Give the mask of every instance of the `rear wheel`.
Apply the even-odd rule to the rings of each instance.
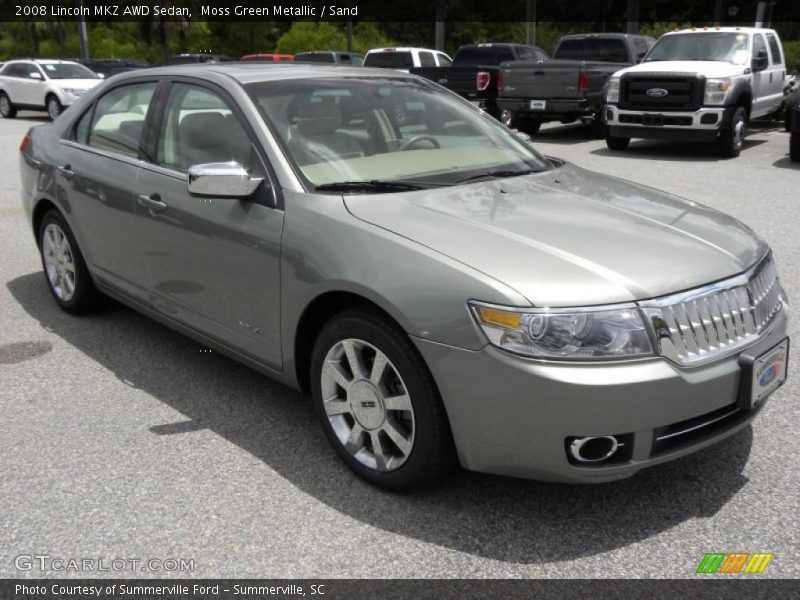
[[[59,212],[51,209],[43,218],[39,230],[38,239],[43,268],[52,295],[61,308],[71,313],[80,314],[92,311],[100,305],[102,297],[95,287],[77,243],[71,230]]]
[[[742,149],[747,130],[747,110],[742,106],[738,106],[734,111],[729,126],[721,131],[718,140],[718,149],[721,156],[729,158],[738,157]]]
[[[16,116],[17,110],[11,102],[9,97],[4,93],[0,91],[0,115],[4,118],[13,118]]]
[[[626,137],[617,137],[607,134],[606,137],[606,143],[608,148],[612,150],[619,151],[626,150],[630,142],[630,138]]]
[[[48,95],[46,102],[46,109],[49,116],[54,121],[62,112],[63,108],[60,102],[57,97],[53,95]]]
[[[400,491],[424,487],[440,479],[455,464],[448,422],[440,397],[427,367],[406,335],[384,317],[365,310],[350,310],[339,314],[324,326],[316,342],[311,361],[312,389],[314,407],[328,440],[348,467],[365,480],[384,488]]]
[[[790,159],[794,162],[800,162],[800,133],[796,132],[792,132],[790,139]]]
[[[605,122],[603,116],[602,112],[597,112],[594,116],[591,122],[591,129],[592,133],[596,138],[601,139],[607,137],[607,127]]]

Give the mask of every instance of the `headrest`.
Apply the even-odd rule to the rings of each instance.
[[[314,134],[329,133],[334,131],[341,125],[342,117],[339,107],[331,100],[321,100],[323,101],[309,102],[303,105],[300,109],[297,116],[297,123],[298,131],[302,134]]]
[[[188,114],[180,120],[180,133],[182,142],[198,149],[211,149],[226,145],[228,135],[226,118],[220,113],[214,112]]]

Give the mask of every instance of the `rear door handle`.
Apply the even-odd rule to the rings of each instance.
[[[167,208],[167,204],[163,202],[158,194],[139,194],[137,200],[141,206],[148,208],[152,214],[163,211]]]
[[[71,170],[71,166],[69,164],[57,167],[57,171],[63,175],[64,177],[69,178],[73,177],[75,173]]]

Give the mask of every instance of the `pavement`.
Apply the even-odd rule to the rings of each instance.
[[[800,423],[798,350],[792,356],[789,382],[770,399],[755,424],[716,446],[619,482],[592,486],[550,484],[463,472],[424,494],[398,495],[377,490],[353,476],[328,448],[306,397],[215,353],[202,353],[200,345],[118,304],[90,317],[73,317],[59,310],[47,292],[33,238],[19,201],[18,145],[28,127],[45,120],[26,112],[15,120],[0,120],[0,558],[0,577],[83,576],[298,577],[456,578],[605,577],[691,578],[706,552],[772,552],[775,557],[762,577],[800,577]],[[750,137],[740,159],[721,160],[710,147],[635,140],[626,152],[614,153],[580,126],[545,126],[533,142],[541,151],[611,175],[627,178],[721,209],[746,222],[773,247],[789,299],[800,298],[800,167],[788,161],[788,135],[777,127],[761,126]],[[143,568],[88,572],[40,570],[36,558],[28,571],[25,557],[40,555],[63,559],[87,559],[192,560],[190,571]]]

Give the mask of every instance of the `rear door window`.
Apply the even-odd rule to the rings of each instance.
[[[427,52],[423,51],[419,52],[420,64],[423,67],[432,67],[436,66],[436,61],[432,52]]]
[[[780,44],[774,34],[767,34],[767,39],[769,47],[771,57],[773,65],[783,65],[783,59]]]

